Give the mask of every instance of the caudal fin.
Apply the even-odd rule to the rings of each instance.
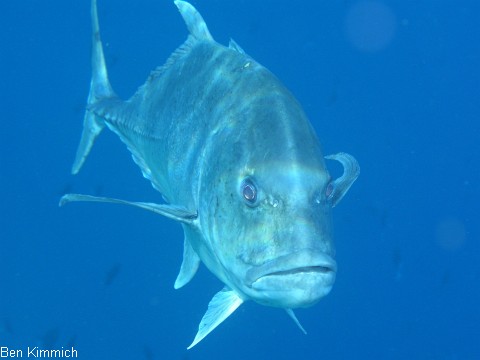
[[[72,174],[77,174],[85,161],[96,139],[105,126],[105,122],[91,111],[92,106],[100,100],[107,98],[116,97],[109,82],[100,35],[99,28],[96,0],[92,0],[91,5],[92,37],[92,75],[89,95],[87,102],[87,107],[84,118],[83,129],[79,146],[78,147],[75,160],[72,167]]]

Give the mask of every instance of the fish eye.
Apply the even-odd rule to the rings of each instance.
[[[255,203],[257,199],[257,189],[255,185],[251,179],[247,178],[242,182],[241,189],[242,195],[244,199],[247,203],[251,205],[255,204]]]

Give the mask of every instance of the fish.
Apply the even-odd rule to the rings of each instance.
[[[359,175],[360,167],[354,157],[344,152],[324,156],[316,133],[299,102],[277,77],[250,56],[232,39],[226,47],[215,41],[200,13],[188,1],[174,1],[190,33],[186,40],[167,60],[165,64],[152,71],[145,83],[127,100],[119,99],[110,85],[100,36],[96,0],[91,1],[92,35],[92,75],[80,142],[72,168],[72,174],[77,174],[83,165],[97,137],[105,127],[114,132],[127,147],[143,175],[163,197],[163,203],[139,202],[80,194],[65,194],[60,201],[60,206],[77,201],[102,202],[129,205],[156,213],[180,223],[184,234],[183,260],[173,288],[178,289],[190,282],[202,262],[223,284],[223,288],[212,297],[189,349],[196,345],[246,301],[253,301],[261,305],[284,309],[302,331],[306,333],[293,310],[312,306],[331,291],[337,272],[332,231],[332,210],[341,200]],[[334,180],[328,172],[325,159],[339,161],[343,167],[343,174]]]
[[[109,269],[105,276],[103,283],[104,286],[107,287],[111,285],[117,277],[121,270],[121,264],[117,263],[116,263]]]
[[[12,334],[14,333],[13,329],[12,324],[9,318],[3,318],[1,322],[0,323],[0,334]]]

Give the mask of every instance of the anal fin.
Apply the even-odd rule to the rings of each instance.
[[[186,349],[190,349],[201,341],[206,336],[227,318],[243,303],[243,299],[239,297],[235,291],[227,287],[225,287],[213,297],[208,306],[208,308],[199,325],[199,329],[192,344]]]
[[[292,309],[285,309],[287,313],[292,319],[303,333],[306,335],[307,333],[306,331],[300,323]]]

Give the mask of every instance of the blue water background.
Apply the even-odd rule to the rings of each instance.
[[[81,359],[480,359],[480,70],[480,3],[475,0],[445,1],[253,1],[195,1],[216,40],[226,45],[232,36],[251,56],[274,72],[301,101],[319,136],[326,154],[341,151],[352,153],[361,164],[361,176],[333,213],[339,271],[332,293],[314,307],[296,312],[309,335],[303,335],[283,311],[247,302],[194,349],[187,351],[210,299],[223,285],[203,267],[189,285],[177,291],[172,288],[181,261],[183,237],[180,225],[153,214],[128,207],[88,203],[57,207],[60,196],[66,192],[77,192],[160,203],[161,197],[142,176],[123,145],[110,131],[104,131],[78,177],[69,174],[78,142],[90,79],[90,22],[88,1],[28,0],[0,2],[0,100],[1,108],[0,157],[0,345],[19,350],[32,346],[59,348],[75,345]],[[99,0],[99,14],[111,84],[120,96],[127,99],[187,36],[185,25],[170,0],[113,1]],[[338,176],[341,170],[329,161],[332,172]]]

